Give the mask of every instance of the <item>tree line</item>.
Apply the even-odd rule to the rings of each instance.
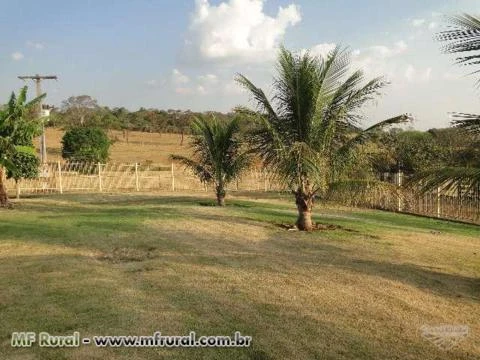
[[[199,116],[208,114],[222,120],[227,120],[234,117],[234,113],[223,113],[214,111],[204,112],[196,112],[189,110],[176,110],[172,109],[164,110],[151,108],[147,109],[143,107],[135,111],[131,111],[123,107],[117,107],[111,108],[99,105],[96,99],[88,95],[81,95],[79,96],[72,96],[62,102],[61,106],[52,112],[49,119],[48,126],[55,127],[69,128],[76,127],[95,127],[107,130],[122,130],[127,137],[129,131],[135,131],[155,133],[190,133],[190,126],[195,118]]]
[[[412,175],[421,171],[443,166],[466,166],[480,167],[480,143],[477,137],[472,134],[466,133],[457,127],[442,128],[423,131],[394,127],[390,129],[380,129],[367,140],[357,151],[374,160],[367,168],[360,162],[358,168],[354,171],[368,172],[379,179],[385,180],[386,174],[401,171],[408,175]],[[122,130],[127,142],[129,131],[188,134],[192,134],[192,125],[198,117],[214,117],[220,122],[227,122],[237,118],[239,131],[247,133],[253,124],[245,117],[239,116],[238,111],[233,111],[229,113],[213,112],[199,112],[176,110],[171,109],[167,110],[141,108],[135,111],[130,111],[124,108],[111,108],[99,105],[95,99],[87,95],[71,97],[64,101],[61,107],[52,113],[47,124],[52,127],[60,127],[68,130],[76,127],[97,128],[108,130]],[[355,134],[356,130],[355,126],[348,125],[350,135]],[[362,157],[357,156],[357,162]],[[67,149],[65,154],[72,151]]]

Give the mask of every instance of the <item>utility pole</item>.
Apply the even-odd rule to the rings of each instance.
[[[18,78],[25,81],[29,79],[35,81],[36,85],[36,97],[42,95],[41,86],[41,81],[50,79],[57,80],[57,75],[42,75],[37,74],[32,76],[18,76]],[[44,123],[42,121],[42,132],[40,140],[40,159],[42,164],[45,164],[47,160],[46,147],[46,143]],[[42,111],[42,105],[41,100],[38,105],[38,116],[41,117]]]

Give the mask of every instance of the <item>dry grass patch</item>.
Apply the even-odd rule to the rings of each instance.
[[[343,208],[319,207],[317,221],[335,225],[337,229],[310,233],[288,232],[273,225],[295,220],[295,209],[283,200],[232,198],[225,209],[199,205],[205,197],[83,195],[62,197],[61,207],[71,204],[67,219],[58,217],[54,198],[24,202],[18,209],[10,211],[0,226],[7,240],[0,244],[1,278],[0,312],[3,322],[1,337],[6,340],[13,328],[66,333],[77,329],[83,336],[125,334],[148,335],[158,330],[165,334],[187,334],[191,329],[202,335],[220,334],[229,335],[237,330],[254,337],[251,349],[99,349],[89,346],[73,350],[47,350],[36,347],[23,351],[10,348],[7,340],[1,346],[10,358],[34,355],[35,359],[321,359],[474,359],[480,356],[479,332],[480,304],[480,271],[475,253],[478,242],[477,227],[443,223],[440,234],[430,232],[437,222],[372,211],[354,211]],[[470,336],[453,349],[444,352],[420,336],[422,325],[462,324],[470,326]],[[16,225],[27,214],[38,227]],[[31,313],[30,309],[40,307],[47,313]],[[36,237],[36,230],[43,227],[44,235]]]

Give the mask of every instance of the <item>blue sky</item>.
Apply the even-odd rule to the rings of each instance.
[[[432,35],[446,26],[441,15],[463,12],[480,13],[480,2],[467,0],[457,1],[382,1],[250,0],[110,1],[102,0],[77,2],[47,1],[1,2],[0,29],[3,35],[0,41],[0,96],[6,100],[10,92],[23,86],[16,76],[39,73],[59,75],[59,82],[45,82],[44,89],[48,94],[48,103],[58,105],[71,95],[87,94],[96,98],[102,105],[126,107],[133,110],[141,106],[146,107],[228,111],[236,105],[248,103],[248,98],[233,81],[234,73],[241,72],[268,91],[274,75],[273,66],[277,47],[283,43],[287,48],[300,51],[307,50],[320,55],[326,53],[335,43],[351,47],[353,66],[364,69],[368,77],[384,74],[392,83],[378,102],[366,109],[365,125],[402,113],[412,113],[416,118],[414,127],[424,129],[448,125],[448,111],[478,111],[480,92],[474,88],[474,78],[464,76],[468,71],[454,66],[452,57],[440,53],[440,44],[432,40]]]

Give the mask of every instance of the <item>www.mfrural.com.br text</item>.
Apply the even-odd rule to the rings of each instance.
[[[31,347],[35,345],[41,347],[59,348],[78,347],[85,345],[93,345],[97,347],[162,347],[166,348],[197,347],[249,347],[253,337],[242,335],[238,330],[231,336],[222,335],[198,336],[193,330],[187,335],[163,335],[158,331],[150,335],[143,336],[137,335],[97,336],[82,337],[79,332],[75,332],[69,335],[52,335],[46,332],[13,332],[11,339],[11,347]]]

